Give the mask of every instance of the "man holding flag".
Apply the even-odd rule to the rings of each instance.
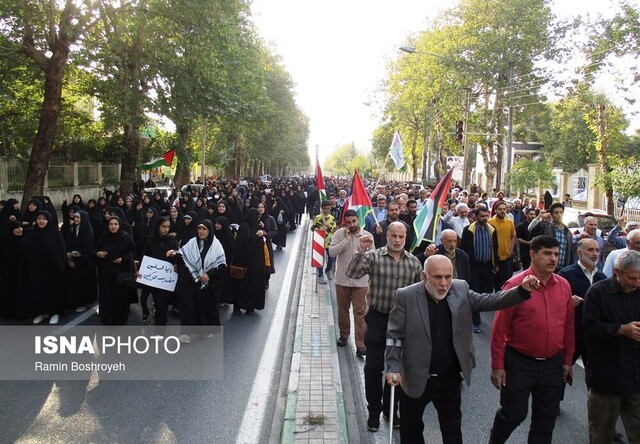
[[[414,251],[416,247],[420,245],[424,239],[434,243],[436,236],[436,231],[439,219],[449,191],[453,173],[452,167],[435,188],[418,213],[414,221],[413,226],[415,232],[415,236],[410,251]]]

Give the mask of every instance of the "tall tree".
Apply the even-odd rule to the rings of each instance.
[[[35,2],[11,0],[3,3],[4,7],[0,13],[2,21],[12,25],[2,27],[1,31],[11,44],[14,54],[22,52],[40,68],[45,76],[42,106],[40,112],[38,128],[31,151],[23,194],[23,207],[31,195],[42,195],[45,178],[54,143],[60,111],[64,77],[73,45],[77,43],[95,19],[95,9],[92,1],[58,1],[54,0]]]

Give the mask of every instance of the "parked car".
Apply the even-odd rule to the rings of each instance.
[[[161,186],[159,187],[145,188],[145,193],[146,193],[151,196],[153,196],[156,192],[160,192],[160,193],[165,200],[167,200],[172,193],[172,188],[167,186]]]
[[[563,223],[574,232],[580,231],[582,230],[575,230],[584,227],[584,220],[588,215],[592,215],[596,217],[598,221],[598,229],[602,231],[603,237],[606,237],[611,230],[617,225],[617,220],[612,216],[608,215],[605,211],[597,209],[582,210],[568,207],[570,208],[565,208],[563,219]]]
[[[272,180],[271,176],[269,175],[261,175],[263,176],[259,176],[259,180],[265,185],[268,186],[271,184]]]
[[[205,187],[205,185],[201,184],[187,184],[189,185],[185,185],[180,189],[183,193],[196,190],[200,193],[202,192],[202,191]]]
[[[604,254],[605,258],[614,248],[613,244],[612,244],[606,240],[609,233],[617,224],[617,220],[612,216],[608,215],[605,211],[597,209],[581,210],[573,208],[565,208],[563,219],[563,223],[569,228],[574,235],[583,232],[584,220],[588,215],[592,215],[597,218],[599,234],[605,239],[604,246],[605,253]],[[624,230],[621,235],[625,235]]]

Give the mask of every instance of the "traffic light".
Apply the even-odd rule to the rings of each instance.
[[[456,121],[455,126],[455,138],[456,142],[461,143],[463,139],[464,127],[464,125],[463,121],[458,120],[460,121]]]

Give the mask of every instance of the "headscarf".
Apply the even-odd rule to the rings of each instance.
[[[209,230],[207,238],[204,242],[204,246],[201,253],[199,242],[199,237],[197,236],[186,243],[180,250],[184,262],[191,275],[195,282],[199,282],[200,276],[221,265],[226,265],[225,252],[220,242],[214,236],[213,224],[208,220],[203,220],[198,223],[198,226],[204,225]],[[207,285],[202,285],[203,289]]]
[[[215,221],[214,230],[216,225],[221,225],[221,230],[215,230],[215,235],[222,245],[225,252],[226,257],[229,262],[232,256],[235,245],[235,240],[231,231],[230,225],[228,219],[220,215]]]

